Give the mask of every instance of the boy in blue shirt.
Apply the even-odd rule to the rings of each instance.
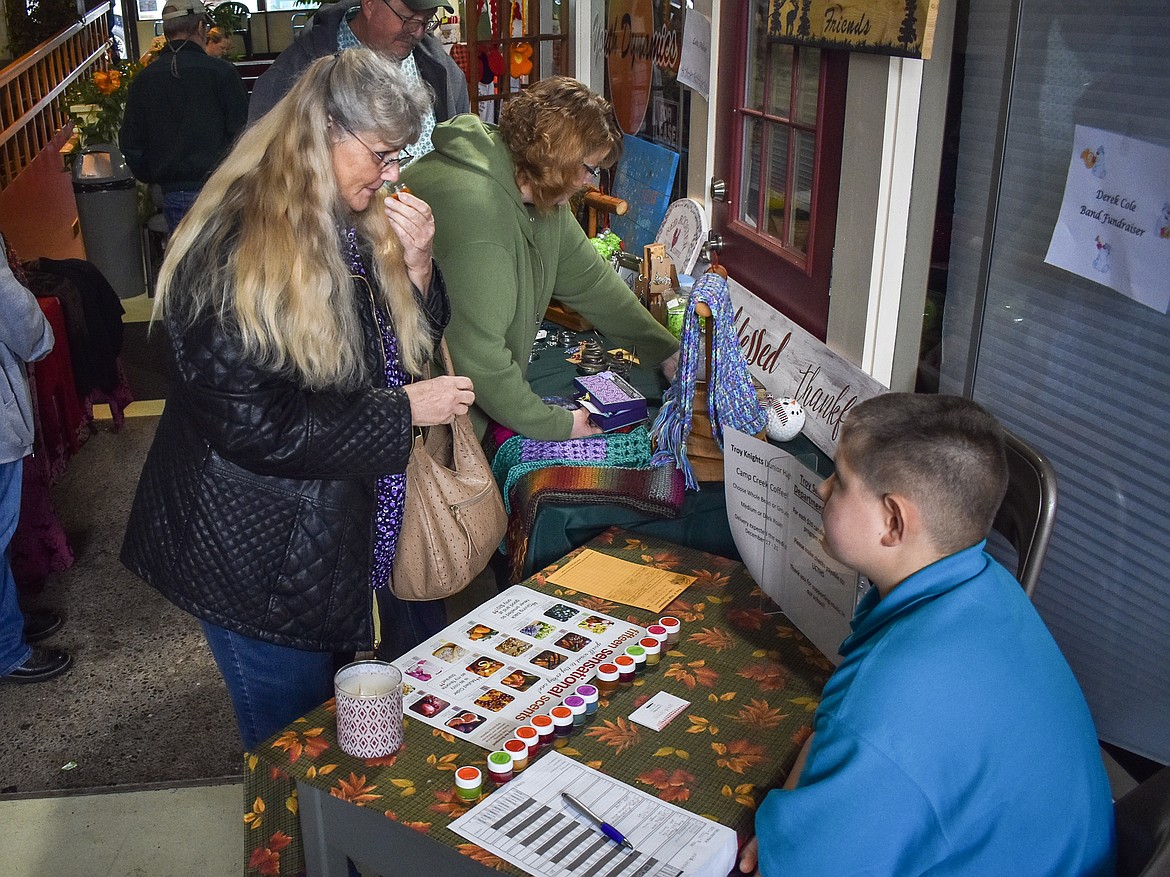
[[[1001,425],[971,400],[947,396],[888,394],[860,403],[848,415],[837,450],[835,474],[822,485],[824,544],[830,554],[865,575],[873,586],[859,604],[840,650],[843,660],[825,687],[811,739],[784,789],[769,792],[756,814],[757,837],[742,851],[739,870],[773,877],[824,875],[1044,875],[1108,877],[1115,867],[1112,802],[1092,720],[1078,684],[1051,636],[1013,576],[983,551],[988,533],[1007,486],[1007,470]]]

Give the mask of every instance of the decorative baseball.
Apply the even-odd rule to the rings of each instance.
[[[766,433],[769,439],[782,442],[791,440],[800,433],[805,423],[806,417],[803,407],[794,399],[790,398],[777,399],[769,394],[765,400],[765,407],[767,411]]]

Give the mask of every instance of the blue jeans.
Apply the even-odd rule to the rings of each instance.
[[[245,749],[249,750],[333,696],[334,653],[309,651],[265,642],[201,621],[204,633],[227,687]],[[387,588],[377,590],[383,638],[379,655],[390,661],[441,630],[447,625],[443,601],[414,602],[399,601]]]
[[[333,696],[334,661],[332,652],[314,652],[278,645],[255,639],[225,629],[201,620],[204,633],[228,690],[245,750],[251,751],[261,742]]]
[[[7,675],[25,663],[33,652],[23,638],[24,618],[19,606],[18,591],[11,567],[8,548],[15,532],[20,511],[23,459],[0,464],[0,676]]]
[[[163,195],[163,212],[169,231],[173,233],[176,227],[192,206],[200,193],[197,189],[193,191],[173,191]]]

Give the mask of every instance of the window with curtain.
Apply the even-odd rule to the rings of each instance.
[[[1005,75],[1005,46],[1012,44],[1014,5],[1008,0],[969,0],[949,277],[942,333],[941,391],[968,394],[989,407],[1005,424],[1050,457],[1058,474],[1059,509],[1055,532],[1035,596],[1036,605],[1080,680],[1103,740],[1161,762],[1170,762],[1170,495],[1170,318],[1086,279],[1043,263],[1061,203],[1076,124],[1088,125],[1170,148],[1170,71],[1166,51],[1170,7],[1162,0],[1137,0],[1111,8],[1081,0],[1020,0],[1018,48]],[[1153,190],[1170,190],[1170,180],[1151,181],[1150,201],[1164,197]],[[1002,165],[997,160],[998,132],[1003,134]]]

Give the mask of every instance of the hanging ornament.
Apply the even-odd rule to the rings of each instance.
[[[806,416],[803,407],[793,398],[783,398],[777,399],[770,394],[765,397],[765,406],[767,414],[766,433],[769,439],[781,442],[789,441],[801,432],[806,420]]]

